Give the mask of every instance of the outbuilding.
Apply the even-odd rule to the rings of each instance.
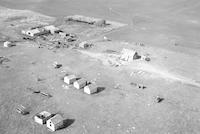
[[[3,47],[11,47],[17,45],[14,43],[9,41],[5,41],[3,45],[5,46]]]
[[[64,32],[59,32],[59,35],[63,38],[67,36],[68,36],[70,35]]]
[[[127,49],[124,48],[121,52],[121,55],[120,59],[126,61],[130,62],[134,60],[139,59],[142,57],[140,56],[139,56],[137,52],[133,50]]]
[[[96,84],[90,84],[84,87],[84,92],[88,94],[92,94],[97,92],[98,88]]]
[[[38,123],[42,125],[47,123],[45,122],[52,117],[52,114],[46,111],[43,111],[39,113],[34,116],[34,120],[37,124]]]
[[[69,75],[64,77],[64,82],[68,84],[72,84],[76,81],[77,77],[74,75]]]
[[[48,34],[49,34],[49,31],[45,30],[41,28],[40,29],[38,28],[34,29],[28,30],[22,30],[22,34],[24,34],[32,37],[37,36]]]
[[[33,29],[31,30],[22,30],[22,33],[32,37],[35,36],[41,32],[37,29]]]
[[[57,114],[48,120],[47,121],[47,128],[48,128],[53,131],[55,131],[63,127],[64,123],[64,119],[63,118],[60,114]]]
[[[59,28],[58,28],[53,25],[47,25],[49,26],[45,26],[44,29],[48,31],[50,31],[51,34],[53,34],[58,31],[59,31]]]
[[[87,83],[87,81],[83,78],[74,82],[74,86],[76,89],[80,89],[85,87]]]

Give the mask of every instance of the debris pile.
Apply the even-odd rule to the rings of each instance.
[[[10,60],[10,59],[4,56],[0,56],[0,65],[4,63],[5,62],[9,62]]]
[[[103,38],[103,41],[110,41],[112,40],[107,37],[105,35]]]
[[[152,60],[148,57],[145,57],[145,61],[149,62],[150,61]]]
[[[165,100],[164,99],[164,98],[159,96],[156,96],[156,102],[159,103]]]
[[[38,90],[34,90],[33,93],[38,94],[40,94],[49,98],[53,96],[52,95],[48,93]],[[29,88],[29,90],[33,90],[31,89]]]
[[[40,92],[40,94],[49,98],[53,96],[52,95],[48,93],[42,92]]]
[[[21,105],[17,108],[16,107],[16,111],[21,114],[24,115],[26,115],[30,113],[30,112],[25,106]]]
[[[147,88],[147,87],[141,84],[136,84],[138,83],[131,82],[130,85],[134,86],[140,89],[144,89]]]
[[[55,69],[61,68],[62,66],[62,64],[57,63],[59,62],[54,62],[53,65]]]
[[[121,87],[122,86],[118,83],[113,87],[116,89],[120,89]]]

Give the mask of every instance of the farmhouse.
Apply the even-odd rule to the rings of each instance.
[[[78,80],[74,82],[74,86],[76,89],[80,89],[85,87],[87,83],[87,81],[86,80],[82,78],[83,79]]]
[[[49,34],[49,31],[42,29],[41,29],[35,28],[37,29],[26,30],[22,30],[22,34],[27,35],[32,37],[37,36],[48,34]]]
[[[55,131],[63,127],[64,123],[64,120],[62,116],[58,114],[57,114],[48,120],[47,121],[47,126],[50,130]]]
[[[91,84],[84,87],[84,92],[88,94],[92,94],[97,92],[97,88],[98,88],[96,84]]]
[[[37,123],[42,124],[40,125],[46,124],[46,121],[52,117],[52,114],[46,111],[42,111],[42,112],[35,115],[34,117],[34,121]]]
[[[77,77],[74,75],[69,75],[64,77],[64,82],[68,84],[72,84],[76,81]]]

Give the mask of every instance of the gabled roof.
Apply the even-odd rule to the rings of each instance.
[[[60,29],[58,28],[53,25],[47,25],[49,26],[45,26],[44,29],[48,30],[52,30],[56,31]]]
[[[50,119],[53,124],[57,124],[63,121],[63,117],[61,115],[57,114]]]
[[[47,117],[51,116],[51,113],[50,113],[46,111],[43,111],[35,115],[38,116],[36,117],[43,119]]]
[[[30,30],[27,30],[27,32],[30,32],[34,34],[39,33],[40,33],[39,29],[34,29]]]
[[[89,89],[94,89],[98,87],[96,84],[90,84],[88,85]]]
[[[64,77],[67,77],[65,78],[72,79],[77,77],[74,75],[69,75]]]
[[[83,78],[76,81],[78,84],[86,83],[87,81],[87,80]]]

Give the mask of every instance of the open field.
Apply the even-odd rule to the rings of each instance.
[[[83,13],[89,16],[100,17],[125,24],[129,24],[112,29],[112,27],[97,27],[89,25],[63,21],[55,18],[50,5],[56,4],[53,1],[49,3],[51,17],[30,11],[26,10],[14,10],[0,7],[0,57],[5,57],[9,59],[0,62],[0,134],[45,134],[52,133],[45,126],[41,126],[34,122],[32,117],[37,113],[45,110],[54,113],[59,113],[64,117],[74,120],[67,128],[59,130],[53,133],[60,134],[128,134],[158,134],[162,133],[171,134],[178,133],[189,134],[198,134],[200,131],[200,71],[199,34],[197,34],[200,26],[197,12],[199,6],[199,2],[194,0],[190,1],[178,0],[175,3],[170,0],[162,3],[156,0],[144,4],[145,0],[140,1],[132,0],[128,0],[126,4],[120,0],[114,3],[103,1],[96,1],[102,9],[98,8],[96,12],[91,12],[84,10],[95,3],[91,2],[87,5],[83,5],[83,9],[77,10],[75,6],[79,1],[75,0],[74,2],[67,1],[72,7],[62,14],[59,8],[57,12],[60,16]],[[37,42],[22,39],[21,30],[40,25],[47,25],[54,24],[66,32],[74,33],[79,37],[77,42],[66,48],[58,48],[48,49],[48,47],[39,47]],[[96,94],[90,95],[84,94],[83,89],[77,90],[71,85],[67,86],[63,81],[63,77],[67,74],[75,74],[99,85],[103,89]],[[150,57],[150,62],[143,59],[134,60],[130,62],[125,62],[119,59],[123,48],[130,49],[137,51],[139,55]],[[41,11],[47,1],[28,1],[27,6],[32,2],[34,10],[47,14],[45,11]],[[30,110],[30,114],[24,116],[16,112],[16,108],[21,104]],[[93,46],[87,49],[79,49],[76,44],[86,40],[92,42]],[[16,46],[10,47],[4,47],[3,42],[7,40],[16,41]],[[51,94],[50,98],[32,92],[39,90]],[[10,0],[3,0],[1,5],[9,5]],[[63,65],[59,68],[54,68],[55,61]],[[145,85],[146,89],[138,88],[135,84]],[[134,16],[130,21],[129,14],[133,11],[138,12],[130,16]],[[106,10],[109,6],[112,13],[106,15]],[[134,3],[134,8],[123,8]],[[158,103],[158,96],[164,99]],[[18,8],[22,8],[17,3],[13,2]],[[102,3],[108,3],[106,8]],[[105,40],[104,36],[108,37],[109,40]],[[25,1],[21,0],[18,3],[22,3]],[[158,17],[153,18],[154,15],[158,15]],[[58,4],[63,2],[58,0]],[[167,14],[169,17],[162,16]]]

